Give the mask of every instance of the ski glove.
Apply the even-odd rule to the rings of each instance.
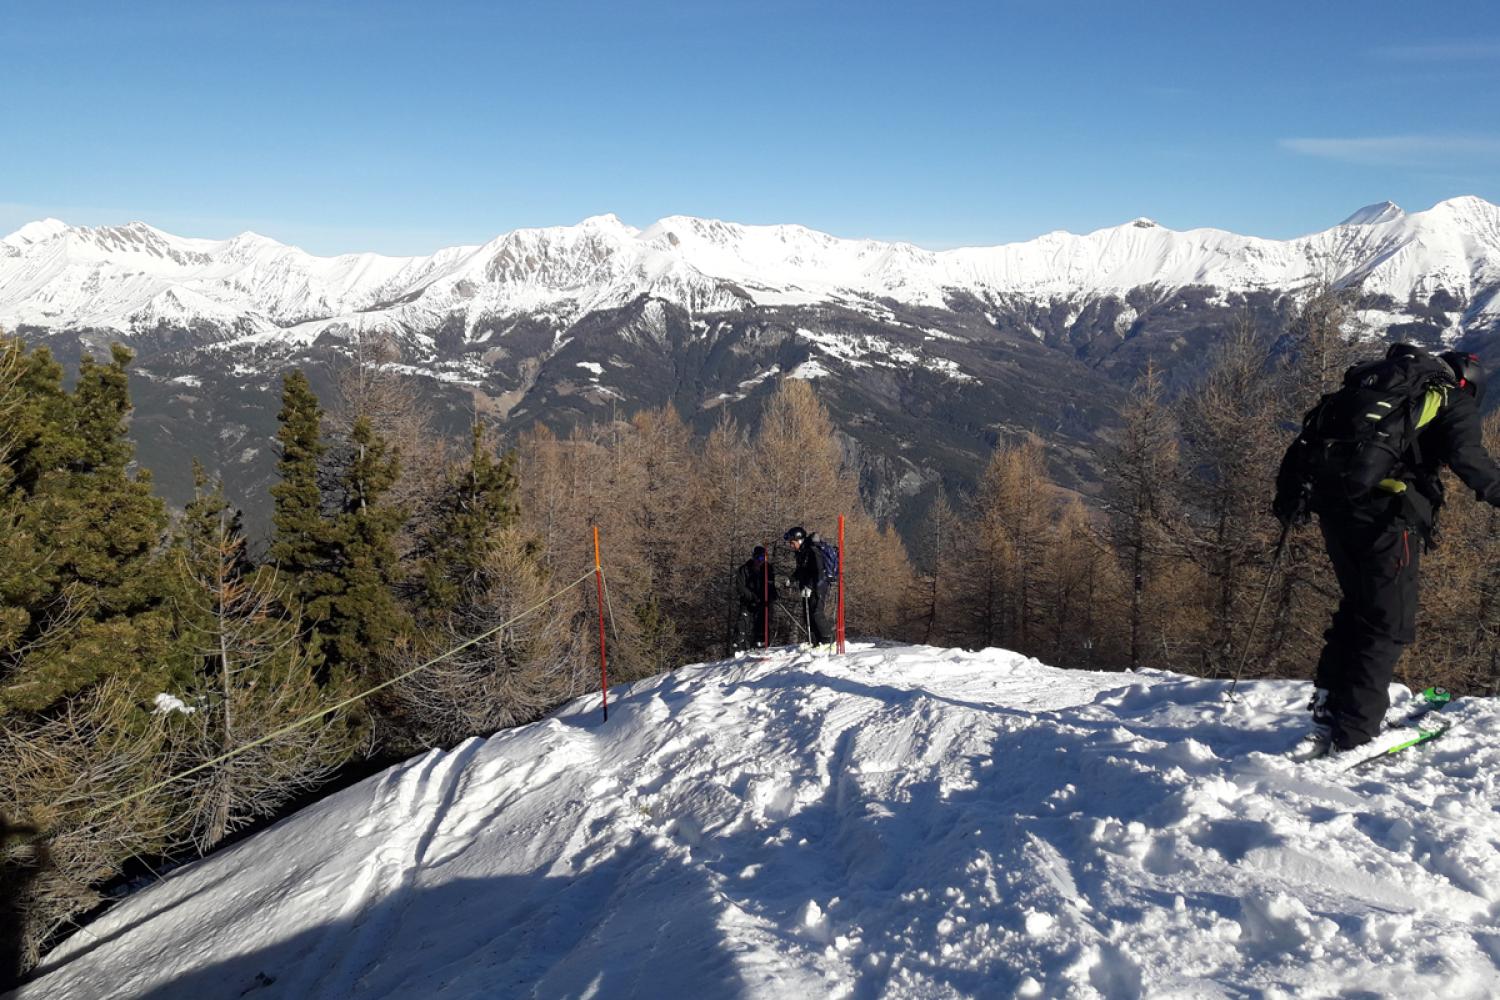
[[[1284,526],[1291,524],[1302,526],[1308,524],[1311,518],[1311,513],[1299,494],[1288,498],[1279,495],[1273,500],[1271,511],[1278,521]]]
[[[814,593],[811,587],[803,587],[801,591],[801,595],[804,600],[810,599]]]

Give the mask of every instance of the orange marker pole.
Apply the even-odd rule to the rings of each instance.
[[[608,713],[607,690],[608,686],[605,623],[605,611],[603,587],[602,564],[600,556],[599,529],[596,524],[593,529],[596,575],[596,587],[598,599],[599,643],[601,662],[601,689],[603,721],[607,722]]]
[[[845,517],[840,515],[838,521],[838,550],[839,556],[837,622],[836,632],[837,640],[837,653],[842,654],[846,652],[845,633],[845,601],[843,577],[845,560],[844,551]]]

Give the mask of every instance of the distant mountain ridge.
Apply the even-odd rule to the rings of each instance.
[[[1486,293],[1500,283],[1500,207],[1476,197],[1459,197],[1413,214],[1387,202],[1362,209],[1329,230],[1291,240],[1269,240],[1212,229],[1173,231],[1143,219],[1083,235],[1055,232],[1021,243],[935,252],[902,243],[842,239],[795,225],[749,226],[682,216],[664,218],[642,231],[604,214],[572,226],[515,230],[480,246],[454,246],[425,257],[388,257],[366,253],[321,258],[250,232],[222,241],[180,238],[139,222],[117,227],[75,227],[50,219],[28,224],[0,241],[0,325],[91,329],[137,334],[180,323],[229,339],[246,337],[308,343],[331,327],[392,329],[419,337],[456,320],[470,334],[486,319],[547,311],[571,322],[648,295],[695,315],[728,312],[747,307],[831,304],[861,308],[886,301],[944,310],[956,296],[987,302],[1117,293],[1150,284],[1165,289],[1202,286],[1234,292],[1299,288],[1322,276],[1401,303],[1441,291],[1466,304],[1462,327],[1500,320],[1500,301]]]
[[[1082,235],[1059,232],[1008,245],[933,251],[902,243],[842,239],[795,225],[755,226],[676,216],[639,230],[607,214],[565,227],[516,230],[480,246],[457,246],[423,257],[315,256],[251,232],[220,241],[176,237],[142,223],[91,229],[43,219],[0,239],[0,325],[71,360],[117,339],[136,350],[134,435],[161,488],[179,504],[191,495],[190,458],[202,459],[246,505],[251,525],[264,526],[279,375],[294,366],[323,378],[359,335],[390,339],[401,355],[391,365],[419,382],[448,430],[458,431],[477,411],[511,437],[539,422],[559,431],[670,403],[701,431],[727,413],[752,426],[779,379],[815,379],[872,509],[911,527],[940,482],[965,491],[998,441],[1043,437],[1058,480],[1086,494],[1099,486],[1098,443],[1116,419],[1124,392],[1149,360],[1175,385],[1191,385],[1226,332],[1248,317],[1265,332],[1281,332],[1309,286],[1331,280],[1355,295],[1360,335],[1485,350],[1500,343],[1500,206],[1465,196],[1410,214],[1387,202],[1365,207],[1331,229],[1282,242],[1204,228],[1177,233],[1145,218]]]

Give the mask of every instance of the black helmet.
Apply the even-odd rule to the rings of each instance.
[[[1485,372],[1477,356],[1471,353],[1448,351],[1439,356],[1453,371],[1458,381],[1459,388],[1469,391],[1476,401],[1481,399],[1485,386]]]
[[[803,541],[808,535],[800,525],[787,529],[782,538],[787,542],[796,541]]]
[[[758,545],[753,548],[752,557],[753,561],[758,562],[763,562],[766,557],[766,549],[762,546]]]

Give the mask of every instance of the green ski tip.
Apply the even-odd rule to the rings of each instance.
[[[1409,740],[1392,747],[1385,751],[1385,755],[1391,755],[1437,738],[1447,731],[1447,726],[1428,730],[1420,730],[1416,736]]]

